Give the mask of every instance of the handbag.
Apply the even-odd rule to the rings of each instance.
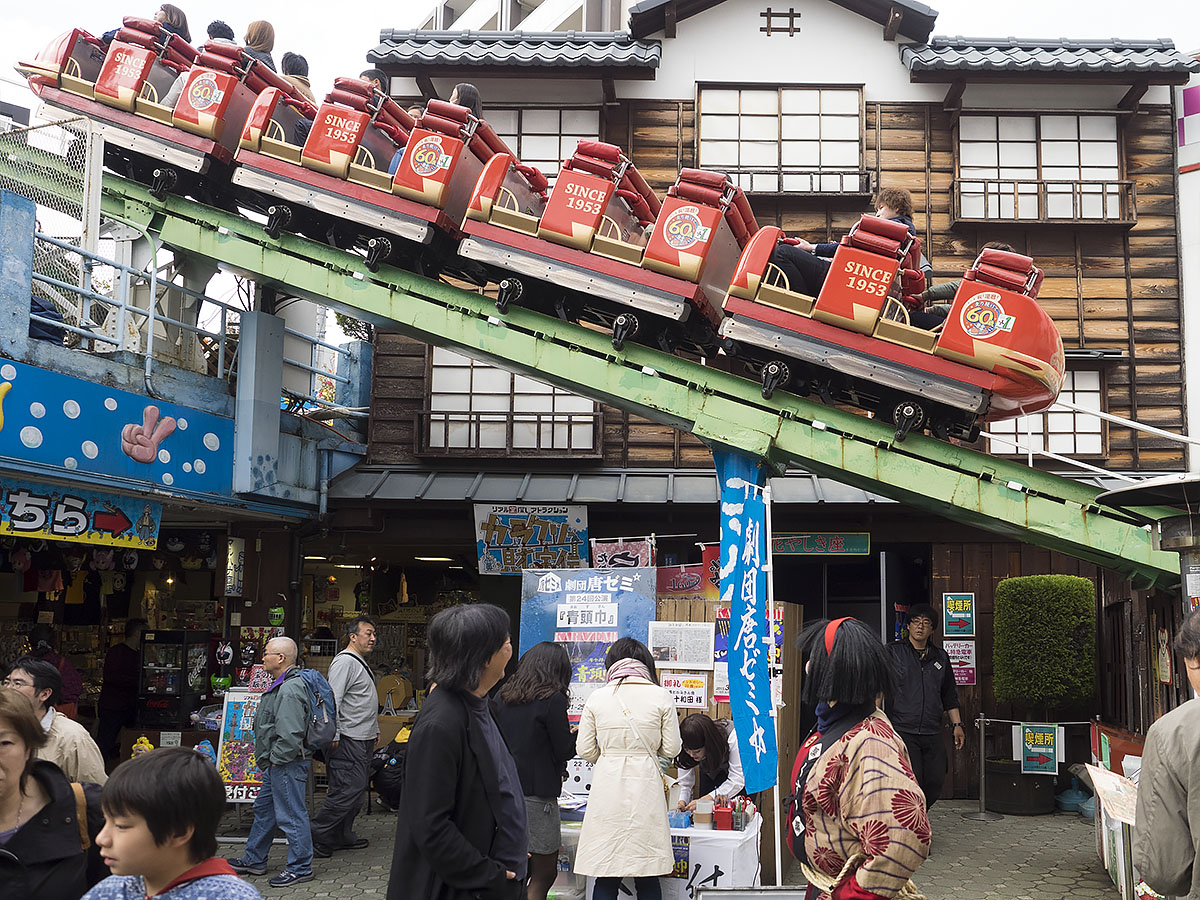
[[[648,745],[633,723],[631,714],[624,702],[619,695],[619,684],[614,690],[613,695],[620,706],[625,719],[638,741],[653,761],[663,783],[664,799],[669,793],[674,781],[662,772],[659,762],[659,756]]]
[[[800,865],[802,873],[808,884],[821,893],[831,895],[835,888],[853,875],[869,858],[861,852],[848,859],[837,876],[830,876],[802,861]],[[910,878],[895,896],[896,900],[927,900],[919,891]]]

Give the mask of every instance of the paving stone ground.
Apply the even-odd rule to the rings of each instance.
[[[915,881],[928,900],[1115,900],[1119,896],[1096,855],[1093,827],[1075,815],[1024,817],[1009,816],[998,822],[983,823],[962,819],[961,814],[977,808],[975,803],[939,801],[930,814],[934,833],[933,855],[918,872]],[[319,898],[354,898],[358,900],[382,900],[386,895],[396,817],[375,807],[374,813],[359,815],[356,827],[359,835],[372,841],[368,849],[338,853],[329,859],[314,859],[314,881],[284,889],[271,888],[266,880],[283,869],[287,850],[281,843],[271,850],[268,875],[249,879],[267,899],[286,896],[291,900],[315,900]],[[240,856],[242,844],[221,844],[222,855]],[[250,817],[248,807],[242,822],[242,835],[248,831]],[[792,869],[785,878],[790,884],[801,881]],[[227,834],[236,825],[231,817]]]

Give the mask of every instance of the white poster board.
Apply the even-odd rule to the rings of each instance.
[[[708,705],[707,673],[675,672],[663,672],[660,676],[661,686],[670,692],[677,708],[698,709],[706,709]]]
[[[711,622],[688,622],[650,621],[648,633],[648,646],[657,666],[666,669],[695,669],[712,670],[714,663],[714,650],[715,624]]]

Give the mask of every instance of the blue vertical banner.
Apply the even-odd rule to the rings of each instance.
[[[748,794],[772,787],[777,783],[777,750],[770,681],[770,668],[773,639],[767,624],[768,600],[765,567],[767,560],[766,510],[763,494],[765,475],[756,460],[742,455],[716,450],[712,451],[721,489],[721,559],[720,576],[721,605],[731,607],[728,655],[729,695]]]

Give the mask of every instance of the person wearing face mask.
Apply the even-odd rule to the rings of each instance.
[[[914,772],[926,799],[927,808],[932,806],[940,796],[947,772],[947,759],[941,731],[944,712],[948,714],[955,750],[961,750],[966,742],[955,678],[949,657],[944,649],[932,641],[937,614],[928,604],[915,604],[909,610],[906,636],[888,645],[887,650],[894,674],[895,690],[887,709],[888,716],[907,747]]]

